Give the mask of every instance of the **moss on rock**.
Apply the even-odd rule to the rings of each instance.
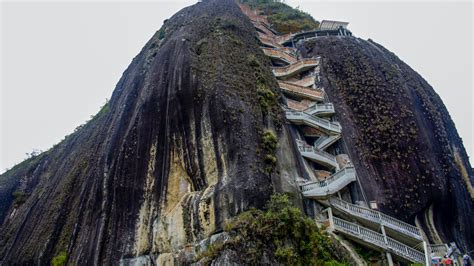
[[[265,210],[252,209],[237,216],[226,225],[225,229],[230,237],[228,241],[211,246],[197,256],[201,263],[208,264],[219,257],[223,252],[233,251],[241,257],[239,263],[253,265],[265,263],[291,265],[343,265],[348,262],[348,258],[342,256],[335,251],[339,249],[337,242],[320,229],[313,220],[303,214],[301,210],[291,204],[287,195],[274,194],[267,204]]]

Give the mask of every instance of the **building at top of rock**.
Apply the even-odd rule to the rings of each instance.
[[[320,24],[319,30],[337,30],[342,27],[343,29],[347,29],[349,22],[345,22],[329,20],[323,20]]]

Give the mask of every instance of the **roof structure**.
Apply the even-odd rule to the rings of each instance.
[[[345,29],[347,29],[347,24],[348,26],[349,22],[345,22],[328,20],[323,20],[320,24],[320,30],[337,30],[341,27]]]

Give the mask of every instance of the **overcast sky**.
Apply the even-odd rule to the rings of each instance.
[[[44,2],[40,1],[18,2],[5,2],[1,3],[0,66],[0,173],[24,159],[26,153],[36,149],[47,150],[98,111],[100,107],[111,94],[122,73],[147,41],[161,26],[163,21],[182,8],[197,1],[183,1],[129,2],[105,1],[100,3],[84,2]],[[370,38],[394,52],[424,77],[435,89],[447,106],[469,153],[473,155],[473,53],[472,2],[456,2],[360,1],[354,2],[332,1],[287,0],[288,4],[308,12],[318,20],[327,19],[347,21],[354,34],[365,39]]]

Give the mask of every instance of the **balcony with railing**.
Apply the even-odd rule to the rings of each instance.
[[[297,74],[301,72],[317,66],[319,62],[319,58],[303,58],[294,63],[287,66],[281,67],[272,67],[273,73],[277,78],[280,77],[280,78],[287,77]]]
[[[333,207],[346,213],[354,217],[375,223],[379,225],[382,225],[393,230],[395,234],[399,235],[400,234],[407,236],[419,241],[424,241],[419,230],[416,226],[411,225],[395,218],[380,212],[367,208],[349,203],[336,198],[331,198],[330,202]]]
[[[341,125],[337,122],[332,122],[328,120],[321,118],[316,117],[301,111],[285,111],[286,117],[290,122],[297,124],[302,124],[319,129],[330,132],[332,134],[341,134],[342,129]]]
[[[325,180],[319,181],[309,182],[301,185],[301,190],[304,197],[316,199],[323,199],[328,197],[336,193],[348,185],[352,182],[356,181],[356,175],[355,168],[351,166],[347,166],[347,167],[335,173]]]
[[[384,236],[384,235],[354,223],[352,223],[336,217],[330,217],[332,221],[333,230],[344,234],[363,242],[389,252],[408,261],[416,263],[425,263],[426,257],[424,253],[389,237]]]
[[[304,87],[297,85],[291,84],[287,82],[280,81],[278,82],[280,89],[284,92],[295,96],[312,100],[317,101],[324,101],[324,92],[321,90]]]

